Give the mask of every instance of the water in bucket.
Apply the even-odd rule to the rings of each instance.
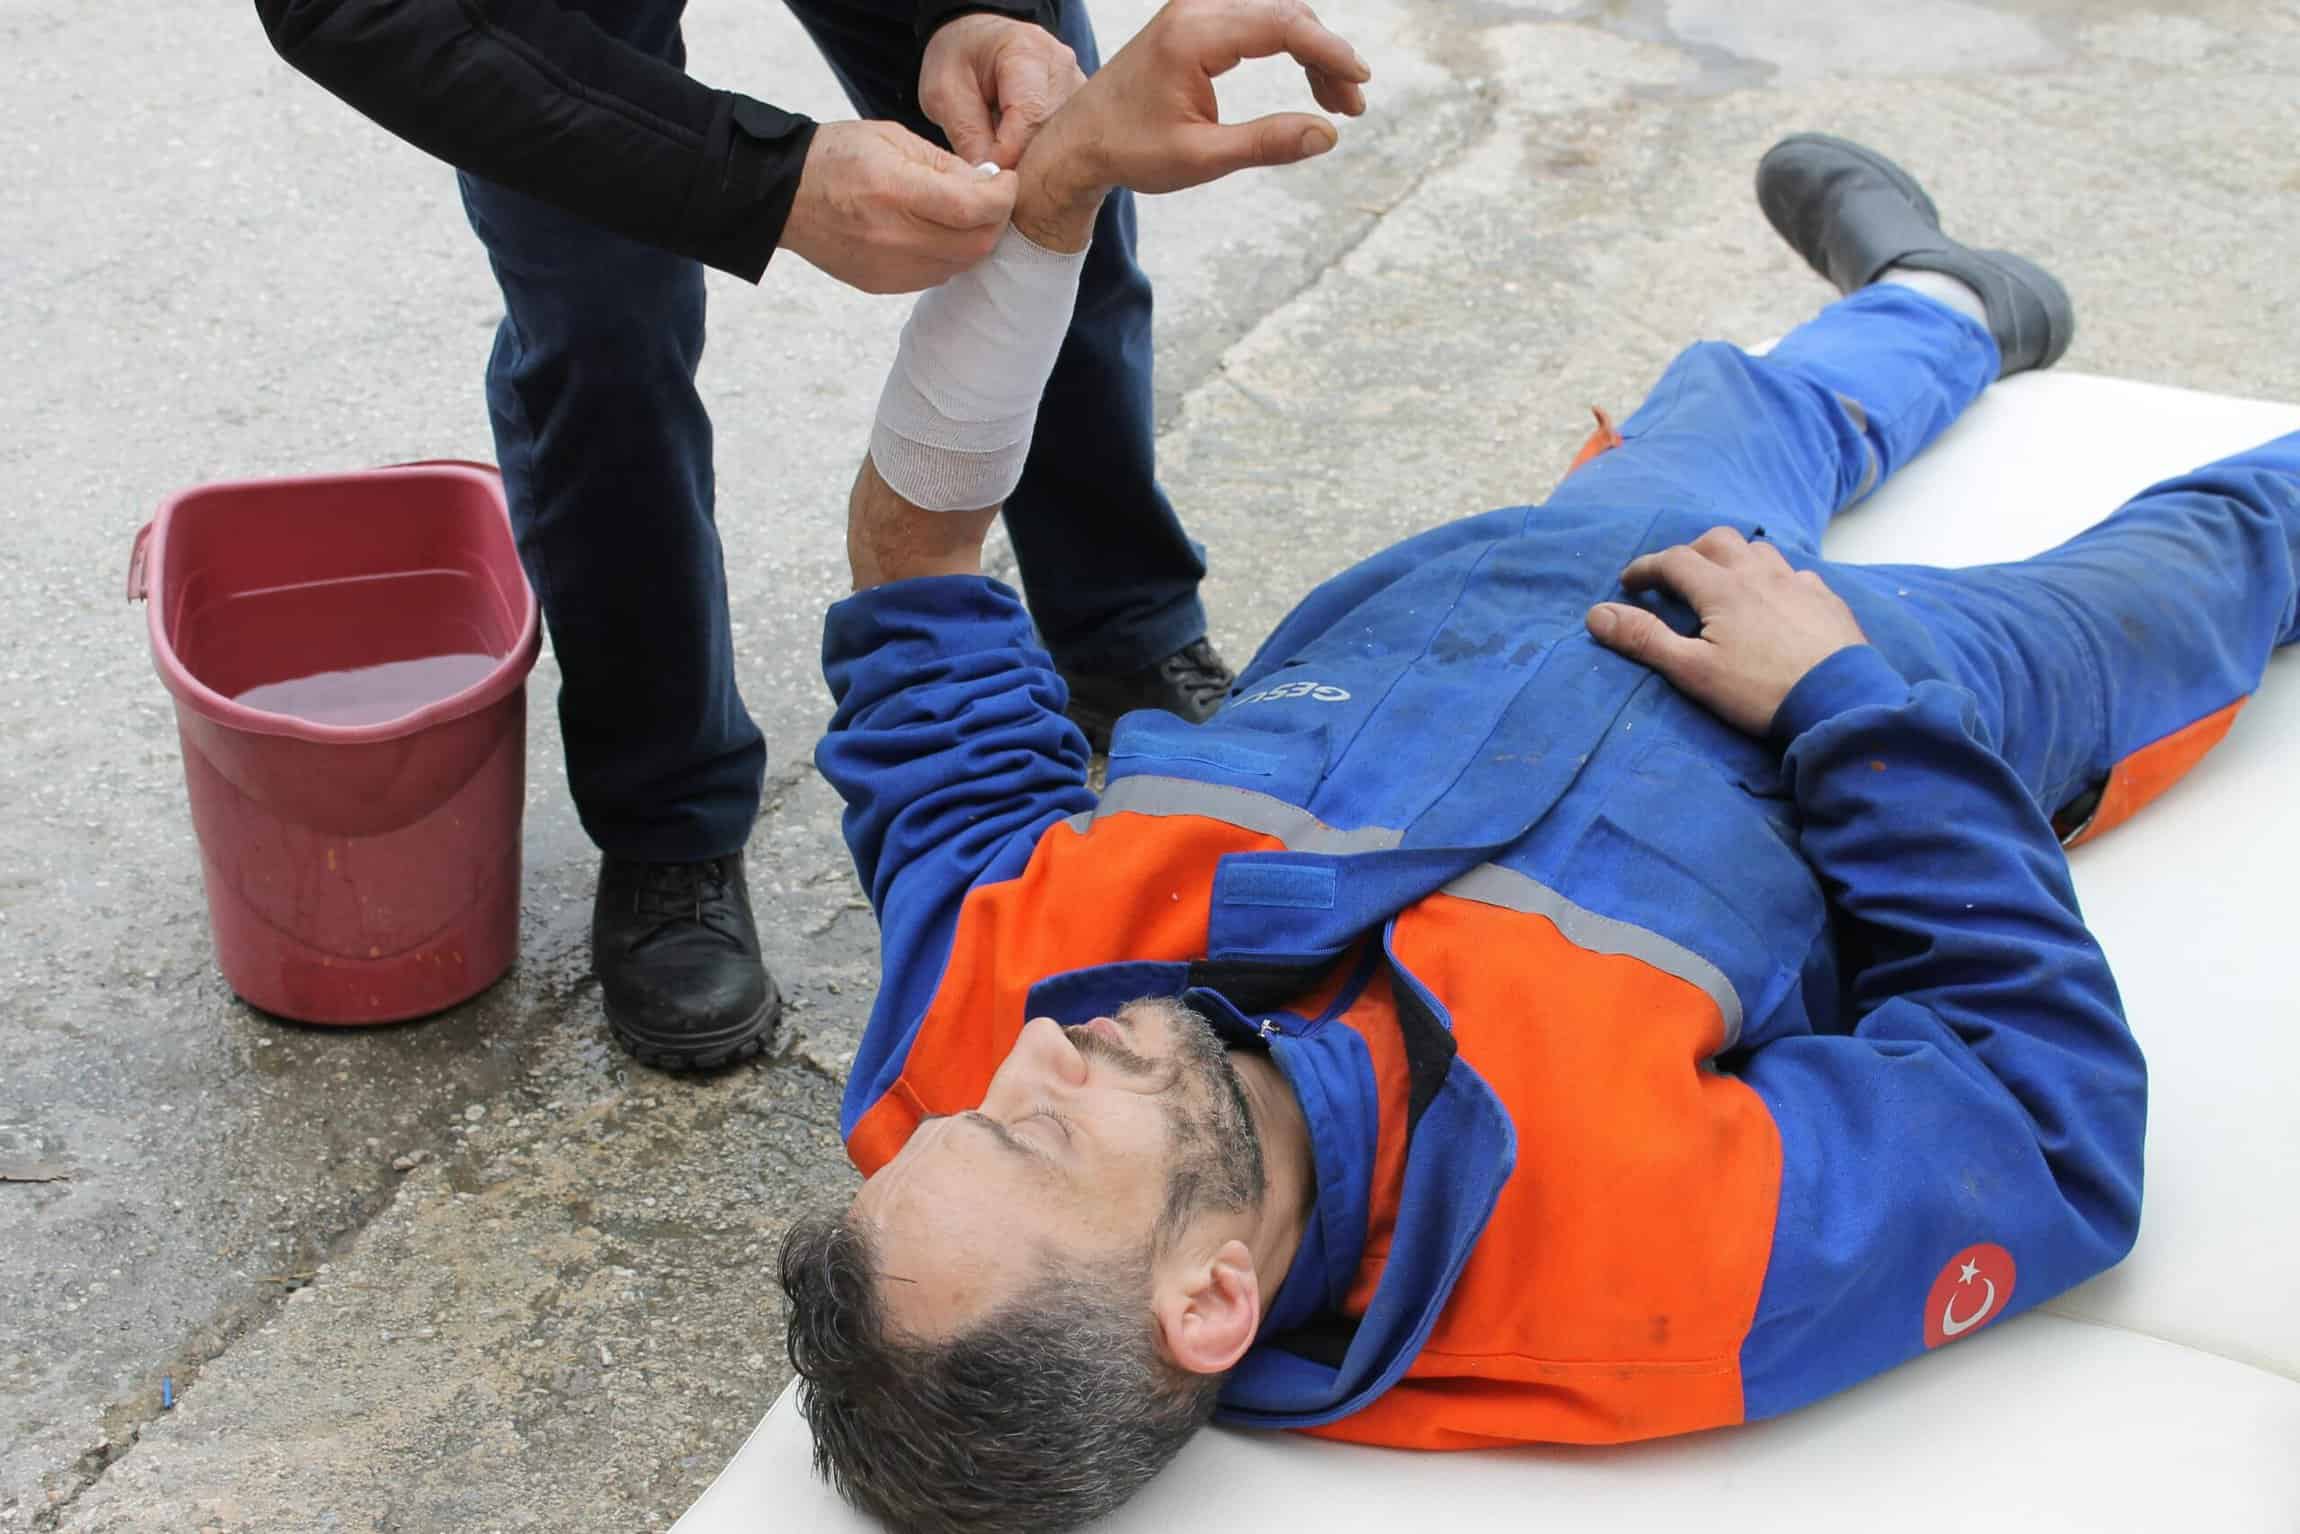
[[[397,719],[451,696],[481,680],[495,667],[498,658],[487,654],[450,653],[345,670],[324,671],[255,687],[237,695],[236,701],[249,708],[325,724],[348,725],[375,724]]]
[[[488,596],[462,571],[434,570],[259,590],[215,604],[188,622],[178,650],[193,675],[245,707],[328,725],[371,725],[396,720],[461,692],[488,677],[502,657],[489,647]]]

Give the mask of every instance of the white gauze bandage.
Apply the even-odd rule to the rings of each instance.
[[[903,498],[926,510],[973,510],[1001,504],[1019,481],[1031,440],[1038,404],[1070,324],[1086,252],[1063,254],[1042,248],[1009,226],[988,259],[919,297],[904,328],[878,407],[869,450],[880,477]]]

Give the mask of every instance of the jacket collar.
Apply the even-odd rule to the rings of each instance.
[[[1465,1061],[1455,1058],[1418,1122],[1408,1149],[1396,1226],[1384,1273],[1364,1316],[1351,1323],[1339,1314],[1363,1258],[1380,1109],[1372,1062],[1361,1034],[1337,1020],[1378,962],[1388,963],[1402,1004],[1422,1007],[1433,1026],[1451,1027],[1440,1002],[1393,961],[1386,944],[1322,1017],[1307,1018],[1279,1007],[1238,1005],[1291,985],[1290,995],[1307,992],[1319,969],[1305,966],[1288,979],[1265,964],[1133,962],[1094,966],[1050,977],[1031,989],[1028,1015],[1079,1021],[1144,995],[1179,995],[1207,1017],[1232,1047],[1266,1049],[1293,1088],[1309,1123],[1317,1183],[1316,1208],[1292,1265],[1268,1307],[1257,1343],[1224,1384],[1220,1420],[1270,1429],[1315,1426],[1359,1410],[1402,1376],[1430,1333],[1515,1164],[1516,1134],[1499,1100]]]

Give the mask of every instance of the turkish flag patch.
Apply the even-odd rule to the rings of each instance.
[[[1926,1349],[1936,1348],[1993,1321],[2009,1306],[2016,1278],[2015,1261],[2006,1249],[1990,1242],[1971,1245],[1952,1257],[1936,1278],[1926,1302],[1924,1336]]]

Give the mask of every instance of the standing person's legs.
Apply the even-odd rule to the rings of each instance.
[[[736,691],[720,545],[714,522],[712,427],[693,382],[704,347],[704,283],[699,265],[608,232],[468,174],[461,178],[469,218],[488,249],[507,307],[487,370],[487,396],[512,515],[564,677],[560,707],[571,789],[586,830],[608,854],[654,861],[693,861],[737,852],[745,843],[756,808],[765,748]],[[684,61],[678,26],[683,0],[591,5],[602,27],[673,62]]]
[[[2078,840],[2119,824],[2187,770],[2224,734],[2277,646],[2300,642],[2300,436],[2294,434],[2151,488],[2101,523],[2043,555],[2019,563],[1952,571],[1897,567],[1824,569],[1856,608],[1913,613],[1930,640],[1902,645],[1880,624],[1870,634],[1908,676],[1945,675],[1974,693],[1983,729],[2065,834]]]
[[[1105,200],[1082,276],[1074,319],[1046,389],[1024,475],[1003,509],[1028,605],[1045,644],[1073,689],[1073,710],[1099,747],[1116,713],[1133,706],[1167,707],[1194,719],[1209,713],[1229,681],[1227,669],[1201,645],[1207,622],[1198,594],[1205,567],[1202,548],[1189,538],[1156,478],[1150,284],[1136,262],[1133,194],[1119,189]],[[917,49],[909,0],[785,0],[821,49],[859,113],[895,120],[939,144],[944,137],[916,106]],[[1061,36],[1090,75],[1099,65],[1099,49],[1084,3],[1064,5]]]
[[[774,1022],[777,998],[758,957],[740,858],[758,806],[765,750],[736,688],[724,573],[714,517],[711,424],[693,383],[704,345],[704,284],[700,266],[576,220],[530,198],[466,174],[461,181],[469,220],[486,246],[507,307],[487,370],[487,399],[521,556],[542,604],[563,679],[559,704],[570,786],[583,826],[605,855],[595,916],[594,961],[615,1036],[645,1062],[674,1067],[723,1064],[759,1051]],[[583,8],[602,29],[670,61],[683,62],[679,0],[594,0]]]
[[[703,344],[704,282],[696,264],[629,242],[505,189],[465,177],[466,207],[487,246],[508,305],[486,373],[489,408],[521,553],[543,605],[563,679],[559,703],[571,790],[587,833],[608,854],[661,862],[694,861],[740,850],[755,815],[765,747],[736,690],[724,577],[713,506],[712,428],[693,383]]]

